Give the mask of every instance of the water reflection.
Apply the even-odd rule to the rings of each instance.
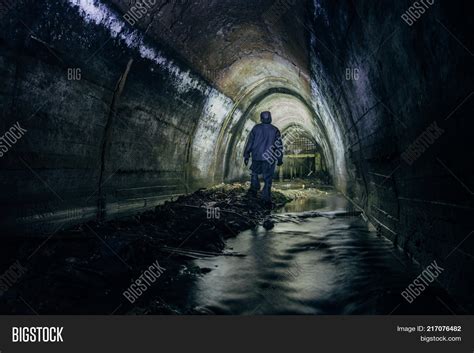
[[[324,197],[293,202],[284,208],[274,229],[269,231],[261,227],[243,232],[239,236],[228,241],[227,250],[245,254],[245,257],[230,257],[222,256],[196,260],[195,265],[213,270],[198,278],[192,290],[192,304],[196,311],[204,313],[228,314],[387,314],[391,312],[404,313],[447,313],[436,298],[441,296],[446,300],[444,291],[434,286],[412,305],[404,304],[400,293],[419,273],[420,269],[390,242],[369,231],[366,223],[358,216],[301,218],[295,213],[309,210],[330,211],[344,211],[347,207],[346,199],[334,193],[330,193]]]

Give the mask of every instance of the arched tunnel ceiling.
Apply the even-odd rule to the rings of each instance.
[[[228,180],[236,179],[245,174],[245,166],[241,163],[235,163],[243,153],[243,149],[245,145],[249,132],[254,125],[260,122],[260,112],[264,111],[268,111],[272,112],[272,122],[282,132],[292,126],[298,126],[307,133],[321,146],[325,158],[329,163],[329,168],[333,167],[334,158],[325,129],[312,108],[304,98],[296,95],[292,91],[272,92],[267,91],[260,97],[255,98],[252,105],[242,117],[242,121],[232,133],[234,136],[228,144],[228,155],[225,162],[226,166],[225,177]],[[290,140],[298,136],[292,136],[287,139]]]
[[[131,24],[157,43],[164,44],[189,66],[199,73],[221,92],[232,100],[233,108],[229,110],[228,103],[215,96],[206,101],[203,115],[195,133],[192,150],[192,167],[194,174],[203,179],[216,180],[245,174],[243,165],[226,166],[229,160],[235,160],[241,153],[248,131],[258,119],[259,111],[271,110],[274,115],[276,124],[282,129],[293,123],[299,123],[307,128],[322,147],[331,162],[333,157],[325,129],[311,105],[312,97],[308,19],[312,5],[308,0],[286,0],[282,1],[266,0],[245,1],[239,0],[203,0],[197,1],[157,0],[145,2],[147,8],[143,15],[134,16]],[[128,16],[136,12],[137,1],[110,0],[119,12]],[[210,130],[209,126],[220,128]]]
[[[223,4],[212,1],[199,2],[179,1],[148,1],[144,2],[111,0],[107,1],[91,0],[69,0],[69,4],[79,12],[86,22],[102,26],[115,38],[133,50],[138,50],[141,57],[152,61],[174,77],[172,84],[179,94],[186,94],[195,89],[206,96],[204,104],[197,122],[193,130],[187,167],[196,183],[208,182],[214,183],[230,175],[222,156],[230,156],[242,149],[243,140],[236,137],[249,132],[250,122],[249,108],[257,105],[261,99],[275,92],[287,91],[299,101],[295,105],[306,106],[308,112],[305,125],[313,125],[318,127],[310,129],[318,143],[322,146],[337,186],[344,190],[346,171],[340,129],[333,116],[325,98],[319,94],[319,88],[314,81],[313,53],[308,26],[310,22],[311,4],[307,1],[257,1],[252,3],[252,9],[236,0],[227,0]],[[289,124],[301,118],[301,114],[293,114],[282,104],[273,104],[275,114],[289,114],[285,118]],[[237,166],[237,170],[242,177],[244,170]],[[207,78],[207,84],[201,78]]]
[[[309,49],[304,27],[307,1],[289,1],[257,0],[253,1],[231,0],[188,0],[157,0],[148,2],[151,9],[133,25],[141,29],[151,38],[161,43],[165,43],[221,91],[233,99],[237,98],[240,92],[253,83],[267,76],[276,76],[298,82],[299,89],[309,90]],[[124,15],[136,4],[138,0],[110,0]]]

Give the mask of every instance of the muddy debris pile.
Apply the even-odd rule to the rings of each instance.
[[[172,235],[171,243],[175,246],[180,246],[182,241],[189,237],[186,241],[188,248],[215,251],[223,249],[225,239],[236,235],[243,230],[257,226],[270,214],[270,210],[265,208],[261,199],[247,193],[247,187],[241,184],[234,184],[230,185],[221,185],[208,189],[198,191],[190,195],[180,197],[176,200],[157,207],[155,211],[144,214],[140,218],[146,222],[150,221]],[[275,207],[282,206],[291,199],[278,192],[274,192],[274,201]]]
[[[236,235],[241,231],[262,223],[271,212],[263,207],[260,198],[247,195],[247,186],[240,184],[222,185],[183,196],[142,214],[106,222],[89,222],[70,229],[59,231],[47,238],[27,239],[12,238],[2,249],[1,266],[6,268],[17,260],[28,269],[18,284],[2,295],[0,302],[0,313],[32,314],[31,307],[41,314],[69,313],[74,314],[100,314],[133,312],[140,309],[135,302],[133,306],[124,299],[122,294],[134,278],[138,278],[151,263],[158,261],[165,270],[157,285],[153,286],[139,301],[144,304],[154,300],[154,306],[145,306],[145,312],[164,313],[174,313],[175,309],[165,303],[174,302],[176,298],[167,298],[166,293],[184,293],[183,283],[189,283],[190,279],[201,274],[204,270],[192,265],[190,259],[222,254],[225,239]],[[274,202],[278,207],[291,200],[280,193],[274,192]],[[31,296],[23,293],[36,293]]]
[[[147,242],[152,242],[154,247],[160,247],[166,251],[179,250],[190,249],[197,251],[220,252],[224,247],[224,240],[237,235],[241,231],[254,227],[262,223],[272,211],[264,207],[262,199],[247,193],[248,187],[244,184],[223,184],[207,189],[202,189],[188,195],[181,196],[175,200],[166,202],[153,210],[134,216],[104,223],[90,222],[70,232],[95,232],[99,234],[120,235],[122,239],[133,238]],[[273,191],[274,207],[281,207],[292,199],[277,191]]]

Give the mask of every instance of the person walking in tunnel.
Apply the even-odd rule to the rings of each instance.
[[[247,167],[251,156],[252,160],[252,164],[250,168],[251,172],[251,184],[249,194],[256,196],[260,188],[259,175],[263,175],[264,185],[262,193],[262,197],[267,207],[272,207],[271,190],[276,163],[280,167],[283,163],[283,147],[280,130],[272,124],[272,117],[270,111],[265,111],[260,114],[261,123],[254,126],[250,133],[244,152],[244,163]]]

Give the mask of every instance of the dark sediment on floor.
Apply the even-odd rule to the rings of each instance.
[[[2,248],[1,274],[17,261],[27,270],[19,279],[0,295],[0,312],[6,314],[86,314],[139,313],[161,314],[188,313],[191,308],[186,308],[185,288],[193,277],[209,270],[190,266],[190,259],[223,253],[225,239],[237,235],[240,231],[257,226],[270,214],[270,210],[265,209],[260,199],[247,194],[244,185],[233,184],[198,191],[158,207],[153,211],[127,218],[103,223],[90,222],[68,230],[61,231],[46,239],[6,239]],[[161,277],[132,305],[122,295],[123,291],[151,265],[157,261],[165,269]],[[275,191],[274,200],[276,206],[283,206],[290,199]],[[233,257],[239,254],[226,254]],[[168,306],[169,302],[178,304]]]

